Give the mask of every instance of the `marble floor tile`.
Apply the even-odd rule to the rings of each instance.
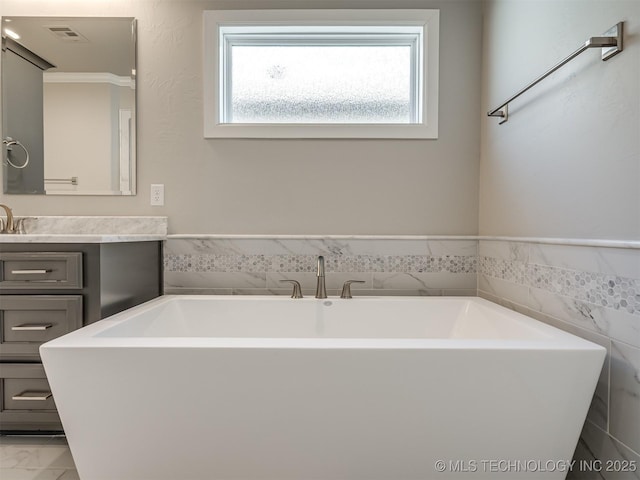
[[[79,479],[72,456],[65,437],[60,435],[52,436],[26,436],[0,436],[0,479],[5,480],[75,480]]]
[[[21,469],[0,469],[0,473],[2,480],[60,480],[68,472],[65,470],[39,469]],[[74,477],[64,477],[66,480],[67,478],[71,479]]]
[[[69,448],[64,445],[0,445],[0,468],[47,469],[69,469],[75,467]]]
[[[76,470],[66,470],[64,474],[57,480],[80,480],[80,479]]]

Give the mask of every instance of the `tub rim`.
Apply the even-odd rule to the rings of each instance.
[[[404,350],[429,349],[438,350],[499,350],[580,351],[590,350],[606,353],[606,348],[553,326],[480,297],[468,296],[445,296],[433,297],[411,296],[366,296],[347,300],[336,298],[323,299],[307,298],[294,300],[284,296],[270,295],[180,295],[173,294],[161,296],[86,326],[40,345],[41,354],[49,349],[102,348],[157,348],[282,349],[359,349]],[[169,302],[194,299],[224,301],[287,301],[296,302],[373,301],[400,302],[411,300],[430,302],[449,301],[474,302],[492,310],[508,314],[553,336],[549,338],[525,340],[517,339],[405,338],[372,338],[242,337],[124,337],[98,337],[99,334],[126,321],[132,321],[132,316],[142,314]]]

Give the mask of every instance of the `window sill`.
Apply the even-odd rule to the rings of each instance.
[[[437,139],[438,135],[437,126],[430,126],[422,124],[317,124],[217,124],[205,129],[205,138],[254,138],[277,139],[303,139],[315,138],[338,139]]]

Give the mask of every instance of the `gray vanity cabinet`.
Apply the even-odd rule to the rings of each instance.
[[[48,243],[0,244],[0,433],[55,432],[62,428],[39,354],[39,347],[42,343],[158,296],[162,294],[162,246],[160,241],[82,244],[54,244]]]
[[[13,289],[35,290],[42,289],[73,289],[82,287],[82,252],[7,252],[0,250],[0,287],[8,290]]]
[[[81,327],[83,318],[82,311],[82,295],[3,295],[0,300],[0,313],[2,325],[2,333],[0,339],[0,359],[4,361],[23,362],[39,362],[40,358],[38,349],[41,344]]]

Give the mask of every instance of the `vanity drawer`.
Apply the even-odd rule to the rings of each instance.
[[[22,361],[27,360],[40,361],[38,347],[43,343],[58,337],[81,327],[83,322],[82,313],[82,295],[1,295],[0,300],[0,360],[13,360]]]
[[[55,403],[42,364],[0,364],[0,423],[2,430],[9,430],[19,426],[34,430],[59,430],[61,426],[59,417],[57,413]]]
[[[50,387],[46,378],[2,378],[3,386],[3,411],[28,410],[48,410],[52,411],[56,409]],[[17,374],[20,375],[24,374],[24,371]],[[38,369],[43,366],[37,365]],[[20,366],[15,364],[11,366]]]
[[[82,252],[2,252],[0,256],[0,289],[13,289],[82,289]]]

